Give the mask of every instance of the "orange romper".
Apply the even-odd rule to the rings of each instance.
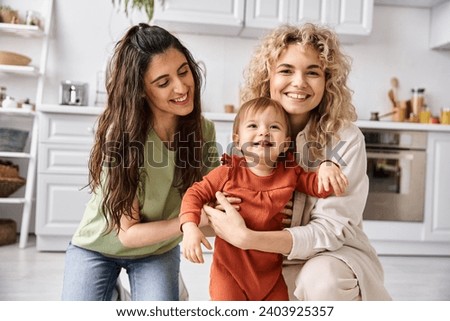
[[[333,191],[318,193],[318,184],[316,172],[305,172],[296,162],[290,153],[286,161],[279,162],[271,175],[262,177],[254,174],[247,167],[247,163],[243,157],[224,155],[225,165],[219,166],[203,177],[202,181],[194,183],[184,195],[180,212],[180,224],[187,222],[193,222],[199,225],[201,210],[204,204],[214,200],[216,191],[225,192],[242,199],[240,206],[240,213],[249,229],[260,231],[282,230],[283,214],[280,213],[291,198],[294,190],[318,197],[328,197]],[[211,266],[209,291],[212,300],[220,301],[231,300],[239,301],[246,300],[258,301],[267,300],[288,300],[288,291],[282,275],[282,262],[283,258],[281,254],[265,252],[254,250],[242,250],[228,243],[219,237],[215,237],[213,261]]]

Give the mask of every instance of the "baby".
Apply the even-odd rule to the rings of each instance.
[[[203,263],[201,243],[211,250],[211,245],[198,227],[203,205],[214,200],[216,191],[220,191],[241,199],[240,212],[247,226],[254,230],[281,230],[283,217],[282,211],[287,203],[291,200],[294,190],[318,197],[327,197],[334,192],[330,184],[331,180],[338,182],[339,191],[335,194],[342,194],[348,184],[347,179],[338,166],[323,162],[317,173],[304,171],[296,162],[292,154],[287,152],[291,144],[289,119],[282,106],[270,98],[260,97],[244,103],[236,116],[233,128],[233,143],[243,156],[224,155],[224,164],[213,170],[199,182],[195,183],[188,189],[183,198],[180,213],[180,223],[184,236],[182,246],[182,251],[185,258],[195,263]],[[216,237],[210,277],[210,295],[212,300],[288,300],[288,291],[282,275],[282,254],[270,253],[253,250],[242,250],[231,245],[219,237]]]

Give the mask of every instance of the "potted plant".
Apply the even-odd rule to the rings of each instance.
[[[125,13],[127,17],[130,11],[136,8],[136,9],[140,10],[144,9],[149,21],[152,19],[154,10],[154,0],[123,0],[124,10]],[[112,2],[115,7],[116,4],[121,7],[122,1],[122,0],[112,0]]]

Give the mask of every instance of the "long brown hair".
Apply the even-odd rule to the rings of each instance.
[[[325,89],[324,96],[318,107],[311,111],[309,132],[305,133],[308,141],[317,142],[319,146],[325,146],[334,136],[338,138],[336,133],[348,122],[356,121],[356,112],[351,100],[352,92],[347,85],[348,75],[350,71],[351,59],[341,51],[339,39],[335,33],[328,28],[317,25],[307,23],[300,26],[282,25],[266,35],[257,48],[245,72],[245,85],[241,93],[241,101],[246,101],[259,96],[270,97],[270,78],[271,68],[278,59],[283,51],[291,44],[300,44],[310,46],[317,51],[325,72]],[[322,156],[320,150],[312,149],[312,153],[317,159]]]
[[[98,122],[98,128],[89,163],[90,182],[89,186],[93,192],[100,187],[103,193],[102,212],[108,222],[108,232],[115,228],[120,229],[120,218],[124,215],[131,217],[132,204],[136,195],[143,192],[142,180],[146,174],[142,169],[144,165],[144,148],[153,120],[153,115],[147,101],[144,88],[144,75],[153,57],[174,48],[184,54],[193,75],[195,85],[194,108],[190,114],[178,118],[174,146],[176,152],[174,185],[182,195],[192,183],[201,179],[202,161],[202,150],[203,138],[201,124],[201,107],[200,96],[202,81],[201,71],[188,49],[173,35],[161,27],[141,23],[130,28],[116,46],[108,67],[108,77],[106,87],[108,95],[107,105]]]

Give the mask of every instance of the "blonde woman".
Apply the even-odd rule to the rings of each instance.
[[[356,113],[351,101],[351,91],[346,84],[350,68],[349,58],[342,52],[336,34],[329,29],[311,24],[299,26],[282,26],[274,30],[264,38],[254,54],[245,75],[246,83],[241,97],[243,102],[262,95],[280,102],[289,116],[291,128],[300,165],[307,170],[315,170],[322,160],[329,159],[339,163],[349,182],[349,187],[344,196],[321,199],[296,192],[293,199],[293,208],[285,220],[286,228],[280,231],[255,231],[248,228],[236,210],[222,194],[218,193],[217,198],[224,208],[226,213],[205,205],[205,209],[216,232],[221,238],[239,248],[282,254],[286,256],[283,272],[292,299],[307,300],[391,300],[384,286],[384,273],[376,252],[363,231],[362,216],[368,192],[368,178],[366,174],[366,158],[364,138],[360,130],[352,123],[356,118]]]

